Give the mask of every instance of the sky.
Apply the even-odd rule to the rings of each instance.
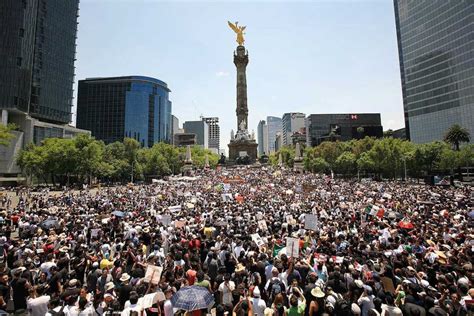
[[[403,108],[393,5],[391,0],[261,1],[216,1],[104,0],[81,0],[78,32],[75,90],[77,94],[77,80],[93,77],[140,75],[154,77],[166,82],[171,90],[172,112],[180,121],[199,120],[200,115],[220,117],[221,148],[227,149],[231,129],[236,130],[236,71],[233,61],[233,52],[237,46],[235,33],[226,25],[228,20],[247,26],[245,40],[250,60],[247,69],[249,131],[257,131],[257,123],[268,116],[281,116],[287,112],[302,112],[306,114],[331,113],[381,113],[383,130],[403,128]]]

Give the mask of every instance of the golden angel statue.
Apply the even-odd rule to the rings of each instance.
[[[237,34],[237,38],[236,41],[239,45],[243,45],[244,43],[244,36],[242,36],[246,33],[242,32],[246,29],[246,26],[238,26],[238,22],[234,22],[236,23],[234,24],[229,21],[228,20],[228,24],[231,29]]]

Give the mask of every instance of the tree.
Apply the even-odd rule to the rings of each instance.
[[[309,170],[311,170],[313,172],[321,173],[325,173],[329,171],[330,170],[330,166],[329,165],[323,158],[319,157],[317,157],[311,161],[311,164]]]
[[[383,137],[386,138],[393,137],[394,131],[392,129],[388,129],[388,130],[383,132]]]
[[[110,173],[110,167],[104,159],[105,144],[101,141],[96,140],[89,135],[85,134],[81,134],[73,139],[73,142],[77,151],[76,158],[76,170],[77,174],[85,179],[86,177],[89,184],[91,182],[92,177],[100,177]]]
[[[353,174],[353,173],[356,168],[356,158],[354,154],[346,151],[340,154],[335,163],[336,169],[337,172],[342,174],[345,175],[349,175]]]
[[[359,158],[356,162],[358,171],[372,172],[375,168],[375,164],[368,152],[365,152],[361,154]]]
[[[124,147],[125,151],[124,153],[130,169],[128,173],[130,176],[130,181],[133,182],[134,178],[142,178],[143,174],[142,173],[142,167],[140,163],[142,159],[139,160],[138,153],[141,146],[139,142],[132,138],[124,138]]]
[[[360,139],[362,138],[365,131],[364,127],[361,126],[357,128],[357,130],[358,138]]]
[[[458,124],[453,124],[447,132],[444,138],[445,141],[453,146],[456,151],[460,151],[459,150],[460,143],[466,142],[467,144],[470,140],[470,135],[468,130],[462,127]]]
[[[11,124],[5,125],[0,123],[0,146],[8,146],[10,143],[11,139],[15,138],[14,137],[13,133],[11,131],[15,129],[17,127],[13,124]]]

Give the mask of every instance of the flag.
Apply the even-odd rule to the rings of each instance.
[[[285,245],[284,244],[278,245],[279,244],[274,244],[272,252],[273,257],[279,256],[278,255],[279,253],[284,247],[285,249]]]
[[[383,218],[385,211],[384,209],[380,208],[377,213],[376,216],[380,218]]]

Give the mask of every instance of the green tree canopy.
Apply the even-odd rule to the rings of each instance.
[[[445,141],[450,144],[455,148],[455,150],[459,151],[460,143],[464,143],[464,142],[468,143],[470,140],[470,135],[469,131],[465,128],[462,127],[458,124],[453,124],[447,132],[444,138]]]

